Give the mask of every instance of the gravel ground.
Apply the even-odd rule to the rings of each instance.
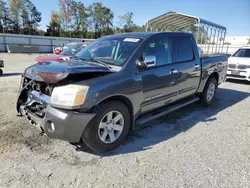
[[[82,146],[75,146],[63,141],[51,139],[40,135],[36,128],[32,127],[25,119],[16,116],[15,106],[20,77],[25,67],[32,64],[36,55],[0,54],[0,58],[5,62],[4,74],[0,79],[0,170],[0,187],[63,187],[67,188],[94,187],[98,188],[109,187],[145,187],[207,187],[250,187],[250,181],[250,96],[250,84],[245,82],[227,82],[222,84],[218,91],[215,103],[209,107],[203,107],[198,104],[194,104],[152,122],[150,127],[131,133],[126,143],[114,151],[104,155],[95,155]]]

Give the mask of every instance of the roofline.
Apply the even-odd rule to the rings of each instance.
[[[152,26],[154,24],[156,24],[157,27],[160,24],[162,24],[162,26],[165,24],[169,24],[165,21],[167,20],[163,21],[167,18],[168,15],[170,17],[175,15],[178,16],[182,16],[188,18],[186,19],[187,23],[185,25],[185,20],[181,21],[182,25],[183,26],[175,25],[177,29],[178,28],[182,28],[186,27],[199,23],[208,25],[222,30],[227,30],[226,27],[223,26],[207,20],[194,16],[177,12],[176,12],[171,11],[166,13],[149,20],[146,23],[146,25],[150,25],[149,24]],[[170,20],[169,25],[173,24],[179,24],[170,21],[171,19]],[[179,23],[180,25],[180,22]],[[173,26],[174,28],[174,25]]]

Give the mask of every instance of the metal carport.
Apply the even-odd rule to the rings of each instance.
[[[198,17],[176,12],[169,12],[164,14],[150,20],[146,22],[146,31],[154,31],[158,32],[171,31],[176,32],[180,31],[184,31],[188,28],[195,25],[198,26],[198,30],[195,36],[198,43],[199,40],[200,44],[203,44],[203,49],[205,52],[220,53],[222,52],[223,46],[225,39],[227,29],[223,26],[206,20]],[[204,37],[205,34],[207,38],[208,36],[208,40],[206,40],[202,41]],[[210,45],[212,46],[211,51],[210,49]]]

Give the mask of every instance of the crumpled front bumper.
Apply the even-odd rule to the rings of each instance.
[[[25,116],[30,123],[35,126],[41,130],[50,137],[68,141],[71,142],[79,142],[81,138],[83,132],[85,128],[91,120],[95,115],[94,113],[82,113],[74,111],[55,108],[49,105],[50,97],[42,94],[38,94],[38,92],[32,91],[27,99],[20,107],[20,111],[21,115]],[[39,117],[28,109],[35,103],[36,105],[39,101],[42,104],[48,104],[45,109],[45,114],[43,118]]]
[[[65,140],[71,142],[76,142],[80,141],[83,132],[85,128],[91,120],[95,115],[94,113],[80,113],[73,111],[63,110],[54,108],[50,106],[48,106],[46,114],[43,120],[42,127],[47,135],[54,138]]]

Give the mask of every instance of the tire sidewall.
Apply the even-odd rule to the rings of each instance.
[[[218,86],[218,84],[215,78],[213,77],[209,79],[204,90],[202,98],[204,104],[205,103],[207,105],[209,105],[214,101]],[[212,100],[208,101],[207,99],[207,95],[208,89],[211,83],[214,83],[215,87],[215,90]]]
[[[96,115],[90,122],[85,129],[82,138],[86,145],[96,152],[100,152],[101,153],[109,151],[114,149],[124,142],[129,131],[130,123],[130,116],[129,112],[127,108],[123,103],[116,101],[113,101],[106,103],[99,108],[96,113]],[[124,125],[123,130],[119,138],[112,143],[105,143],[100,140],[98,133],[99,129],[99,125],[102,119],[108,112],[113,111],[111,110],[115,110],[119,112],[123,115],[124,119]]]

